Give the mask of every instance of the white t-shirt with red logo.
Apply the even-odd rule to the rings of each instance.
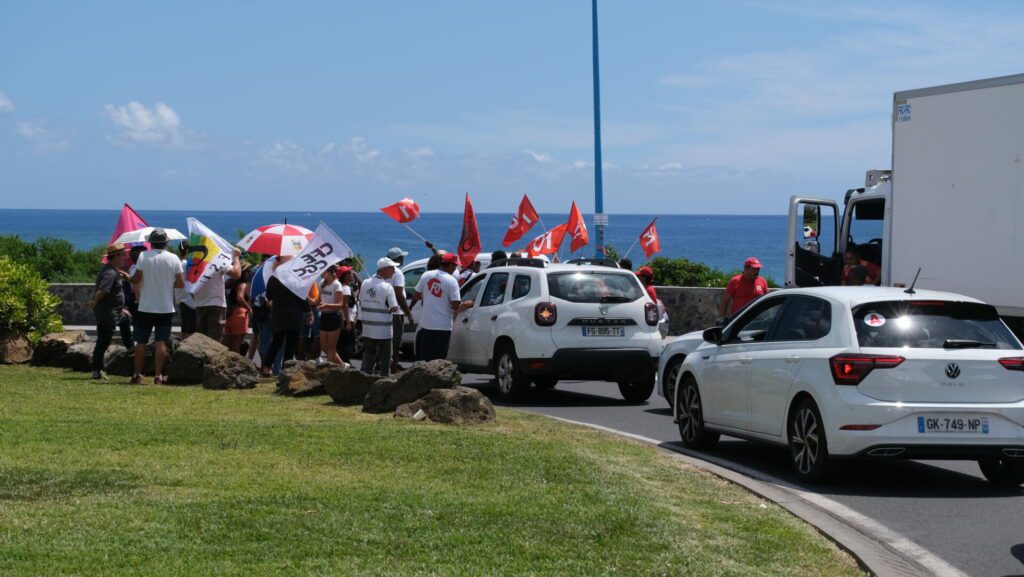
[[[420,327],[424,329],[442,331],[451,331],[453,327],[453,312],[451,308],[451,302],[460,302],[460,298],[458,282],[455,277],[439,269],[423,274],[416,286],[416,292],[421,295],[423,302],[423,311],[420,316],[419,323]]]

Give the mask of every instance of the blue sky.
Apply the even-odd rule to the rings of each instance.
[[[515,2],[422,0],[361,2],[336,0],[321,2],[5,2],[0,15],[0,208],[116,208],[126,201],[142,209],[216,209],[373,210],[408,194],[427,211],[461,211],[462,194],[469,191],[479,212],[511,212],[527,192],[541,211],[563,211],[574,198],[585,212],[593,212],[593,160],[589,1],[583,0],[519,0]],[[1024,72],[1024,2],[711,2],[602,0],[600,6],[602,105],[606,213],[782,214],[790,194],[834,197],[861,183],[865,169],[890,166],[890,110],[893,91]]]

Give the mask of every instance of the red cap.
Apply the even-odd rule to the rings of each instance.
[[[449,264],[454,264],[457,266],[461,266],[461,264],[458,255],[454,253],[446,253],[441,256],[442,263]]]
[[[749,267],[759,269],[763,267],[759,260],[755,257],[749,257],[744,263],[744,267]]]
[[[339,276],[344,274],[345,273],[353,270],[353,267],[347,266],[338,266],[336,271],[336,275]]]
[[[643,266],[639,268],[635,274],[638,276],[645,276],[653,279],[654,274],[652,269],[647,266]]]

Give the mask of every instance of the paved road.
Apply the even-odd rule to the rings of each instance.
[[[845,466],[838,482],[825,486],[799,485],[790,471],[787,452],[782,450],[724,437],[717,450],[704,455],[720,464],[747,467],[797,485],[803,490],[820,494],[884,525],[921,546],[968,575],[980,577],[1024,576],[1024,491],[995,489],[986,482],[973,462],[898,461],[884,462],[860,462]],[[683,449],[667,403],[655,394],[647,403],[631,404],[622,401],[615,384],[592,382],[565,382],[552,391],[537,391],[523,403],[510,406],[534,412],[603,426],[662,441],[663,447],[697,456],[703,454]],[[464,384],[476,386],[494,400],[497,391],[488,376],[468,374]]]

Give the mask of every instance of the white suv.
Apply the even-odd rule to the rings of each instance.
[[[724,327],[705,330],[706,342],[686,356],[678,372],[673,406],[683,443],[690,448],[711,449],[722,434],[789,447],[794,468],[803,481],[814,482],[826,477],[832,458],[917,459],[977,459],[983,474],[993,483],[1016,486],[1024,482],[1024,348],[999,318],[995,308],[965,296],[924,290],[909,293],[899,288],[872,287],[826,287],[784,290],[759,298]]]
[[[658,309],[632,271],[592,264],[551,264],[538,259],[511,259],[485,270],[468,281],[462,288],[462,299],[474,302],[473,306],[456,316],[448,358],[467,372],[494,373],[502,398],[515,399],[527,392],[532,382],[540,388],[553,388],[559,379],[585,379],[617,382],[623,398],[635,402],[646,400],[652,394],[662,341],[658,328]]]

